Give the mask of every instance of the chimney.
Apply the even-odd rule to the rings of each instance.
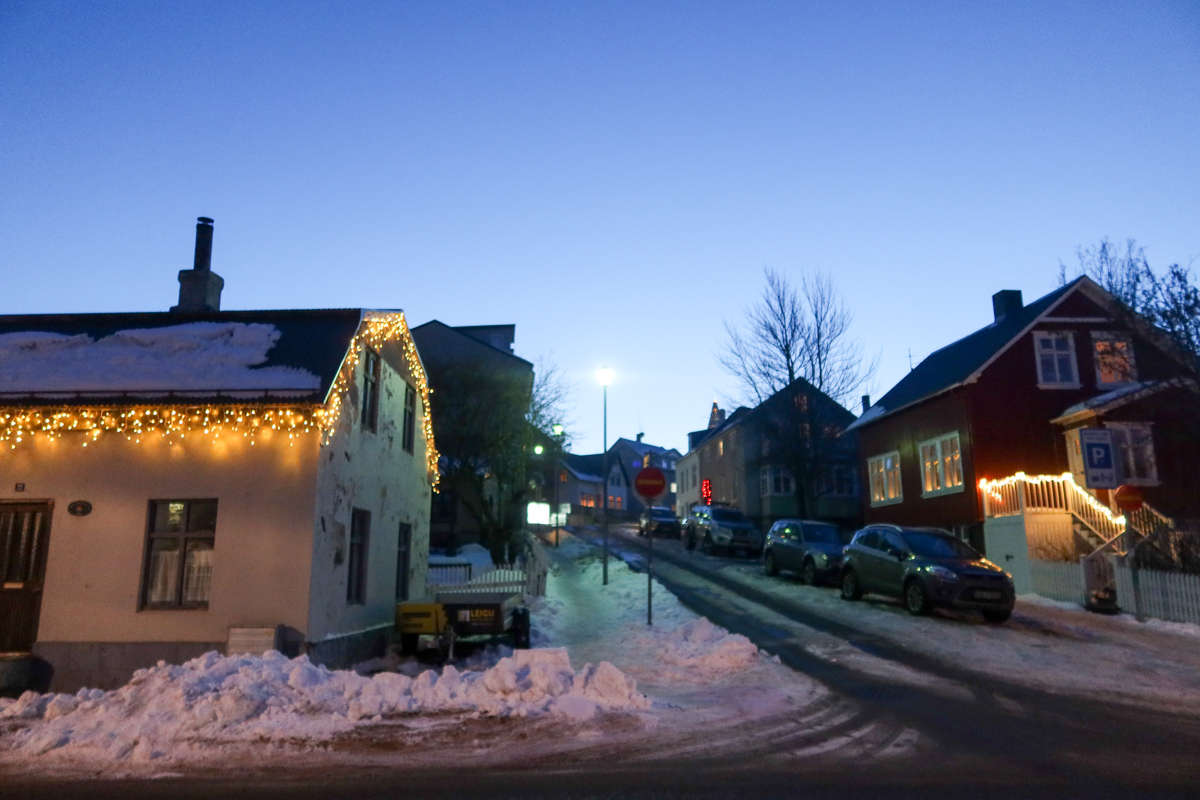
[[[220,297],[223,286],[223,279],[211,271],[211,256],[213,229],[213,220],[206,217],[199,217],[196,227],[196,240],[193,270],[180,270],[178,277],[180,288],[178,305],[171,308],[172,313],[192,313],[215,312],[220,310]]]
[[[992,296],[994,315],[995,321],[998,322],[1003,319],[1006,315],[1012,312],[1018,311],[1023,308],[1022,292],[1018,290],[1003,290],[996,293]]]
[[[636,442],[641,443],[643,439],[644,435],[644,433],[639,432],[636,436]]]
[[[862,408],[862,412],[865,414],[869,409],[871,405],[870,394],[864,394],[861,398]]]

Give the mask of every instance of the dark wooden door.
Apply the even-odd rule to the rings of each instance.
[[[36,640],[45,575],[51,512],[50,504],[0,503],[0,652],[30,652]]]

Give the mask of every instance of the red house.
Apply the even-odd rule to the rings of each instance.
[[[984,520],[1035,506],[1062,513],[1058,543],[1099,546],[1117,537],[1125,523],[1107,490],[1087,489],[1079,446],[1081,427],[1110,430],[1119,482],[1141,487],[1148,507],[1128,524],[1146,527],[1169,525],[1200,516],[1200,493],[1196,493],[1195,464],[1200,451],[1192,425],[1181,424],[1179,394],[1196,390],[1158,330],[1122,309],[1112,295],[1084,276],[1024,306],[1020,291],[1006,290],[993,295],[994,322],[930,355],[848,428],[858,434],[865,521],[948,528],[983,551],[998,541],[984,535]],[[1035,535],[1026,523],[1032,554]]]

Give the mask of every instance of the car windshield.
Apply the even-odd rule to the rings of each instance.
[[[836,527],[831,525],[823,525],[806,524],[803,526],[805,542],[812,543],[840,544],[842,540]]]
[[[674,519],[674,512],[668,509],[651,509],[649,513],[651,517],[659,519]]]
[[[746,517],[739,511],[727,509],[714,508],[711,513],[714,520],[721,522],[746,522]]]
[[[949,536],[926,532],[906,530],[903,537],[914,553],[920,556],[934,558],[975,560],[980,558],[979,554],[968,545],[955,538]]]

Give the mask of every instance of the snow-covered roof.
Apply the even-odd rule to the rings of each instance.
[[[0,404],[71,402],[120,402],[132,399],[167,403],[219,398],[245,402],[324,401],[364,315],[360,309],[335,310],[218,312],[186,316],[170,313],[0,316]]]

